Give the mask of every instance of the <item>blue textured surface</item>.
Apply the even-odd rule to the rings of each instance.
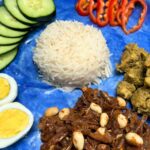
[[[29,109],[31,110],[34,115],[35,120],[32,128],[25,138],[22,139],[15,144],[3,150],[39,150],[41,142],[40,141],[40,135],[38,129],[38,124],[39,118],[43,115],[44,111],[47,107],[54,106],[58,106],[59,108],[68,107],[73,107],[78,98],[81,94],[80,90],[76,90],[70,93],[66,93],[55,89],[55,88],[44,83],[38,78],[38,71],[32,60],[33,53],[35,45],[35,41],[40,34],[44,27],[42,27],[31,33],[28,36],[22,44],[20,45],[19,52],[14,62],[9,65],[6,69],[2,71],[14,77],[18,83],[19,89],[19,94],[16,100],[17,101],[25,105]],[[94,88],[98,88],[108,92],[109,94],[114,96],[117,83],[122,79],[122,75],[117,74],[115,71],[115,65],[119,62],[123,49],[125,45],[131,42],[136,42],[139,46],[144,48],[150,52],[150,1],[147,1],[148,5],[148,13],[144,24],[142,28],[137,32],[129,35],[125,35],[120,27],[113,27],[107,26],[101,29],[106,39],[111,52],[112,53],[111,60],[113,67],[113,73],[112,77],[104,81],[98,86],[93,86]],[[77,20],[82,22],[85,24],[92,24],[88,17],[82,17],[78,15],[74,9],[74,7],[76,0],[67,0],[63,1],[59,0],[55,0],[57,11],[56,19],[69,20]],[[136,20],[138,15],[134,15],[130,21],[129,25],[133,24]],[[139,13],[138,9],[134,14]]]

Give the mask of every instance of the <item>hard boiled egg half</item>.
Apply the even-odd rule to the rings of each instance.
[[[0,73],[0,105],[1,105],[14,101],[17,96],[18,91],[18,87],[16,81],[10,76],[6,74],[2,73]]]
[[[17,102],[13,102],[15,103],[9,103],[0,107],[0,149],[4,148],[11,145],[17,141],[21,138],[25,136],[32,126],[33,124],[33,116],[32,114],[26,107],[19,103]]]

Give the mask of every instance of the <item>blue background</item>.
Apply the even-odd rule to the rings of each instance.
[[[58,90],[53,87],[42,82],[38,77],[38,70],[34,64],[32,59],[34,48],[36,44],[35,40],[38,38],[41,32],[44,28],[44,26],[31,32],[24,41],[20,45],[18,54],[16,58],[5,70],[1,71],[10,75],[14,77],[18,83],[19,88],[19,92],[18,96],[16,100],[26,106],[30,110],[31,110],[34,116],[35,121],[33,126],[30,132],[22,139],[15,144],[9,147],[2,150],[39,150],[41,142],[40,141],[40,134],[38,130],[38,123],[39,119],[43,114],[46,108],[53,106],[58,106],[60,109],[64,107],[73,107],[81,93],[78,89],[72,92],[68,93]],[[108,92],[110,95],[115,96],[116,88],[117,83],[124,77],[115,71],[115,66],[119,61],[123,50],[125,45],[131,42],[135,42],[141,47],[145,48],[146,50],[150,52],[150,1],[147,1],[148,5],[148,11],[145,22],[143,26],[139,31],[129,35],[125,35],[120,27],[110,27],[109,25],[101,29],[106,39],[112,55],[111,57],[111,61],[113,68],[113,75],[108,79],[104,81],[98,86],[93,86],[94,88],[98,88]],[[83,22],[84,24],[88,24],[93,25],[91,21],[90,21],[88,17],[82,17],[78,15],[74,8],[76,0],[55,0],[57,10],[56,19],[60,20],[77,20]],[[140,7],[134,11],[133,18],[132,16],[130,20],[129,26],[134,24],[138,18],[138,14],[140,14]],[[96,25],[93,26],[97,27]]]

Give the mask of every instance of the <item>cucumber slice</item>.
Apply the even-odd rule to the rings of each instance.
[[[13,30],[1,24],[0,25],[0,34],[1,36],[10,37],[19,37],[24,35],[28,32],[26,31],[19,31]]]
[[[1,47],[3,45],[9,45],[17,43],[20,41],[22,41],[20,40],[24,38],[22,37],[12,38],[0,36],[0,43]]]
[[[24,24],[18,21],[7,11],[5,7],[1,6],[0,9],[0,23],[1,23],[6,26],[14,29],[19,30],[20,29],[21,30],[25,30],[26,29],[27,30],[30,26]]]
[[[54,0],[17,0],[17,3],[19,8],[24,15],[30,18],[38,20],[39,19],[40,21],[40,18],[45,17],[43,18],[48,17],[48,19],[50,15],[54,13],[52,12],[55,12],[55,5],[53,1]]]
[[[4,4],[7,9],[10,13],[12,15],[17,19],[22,22],[29,24],[34,24],[38,23],[38,22],[30,20],[25,17],[24,16],[20,11],[17,5],[17,0],[4,0]]]
[[[0,70],[4,69],[7,65],[11,63],[15,57],[17,53],[18,49],[15,49],[5,54],[1,55],[0,56]]]
[[[18,46],[20,44],[16,44],[14,45],[10,45],[4,46],[0,46],[0,55],[8,52],[12,50]]]

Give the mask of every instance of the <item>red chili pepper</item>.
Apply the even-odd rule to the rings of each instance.
[[[140,29],[144,22],[147,11],[147,5],[145,1],[146,0],[131,0],[127,6],[124,12],[122,12],[122,24],[121,24],[123,31],[127,34],[132,33],[138,30],[139,29]],[[137,3],[139,3],[142,7],[143,8],[139,19],[137,25],[133,26],[133,28],[132,28],[128,30],[127,31],[126,25],[130,15],[131,15],[132,12],[135,7],[136,2]]]
[[[91,20],[92,21],[96,24],[97,23],[96,20],[96,16],[94,14],[94,10],[98,9],[97,8],[97,4],[96,6],[94,0],[90,0],[89,11],[89,16]]]
[[[121,17],[122,13],[125,9],[128,3],[128,0],[121,0],[120,7],[119,6],[117,13],[117,17],[116,15],[118,23],[121,25]]]
[[[110,2],[110,0],[109,0],[106,2],[105,2],[102,0],[98,0],[97,5],[97,16],[96,20],[98,25],[102,27],[103,26],[107,25],[109,21],[108,16],[109,15],[108,12],[109,14],[108,9]]]
[[[119,25],[118,21],[117,20],[117,16],[116,18],[117,14],[117,11],[119,7],[119,3],[118,0],[112,0],[110,1],[109,10],[109,22],[111,26],[115,26]]]
[[[76,9],[78,13],[82,16],[86,16],[89,15],[89,0],[79,0],[76,5]]]

